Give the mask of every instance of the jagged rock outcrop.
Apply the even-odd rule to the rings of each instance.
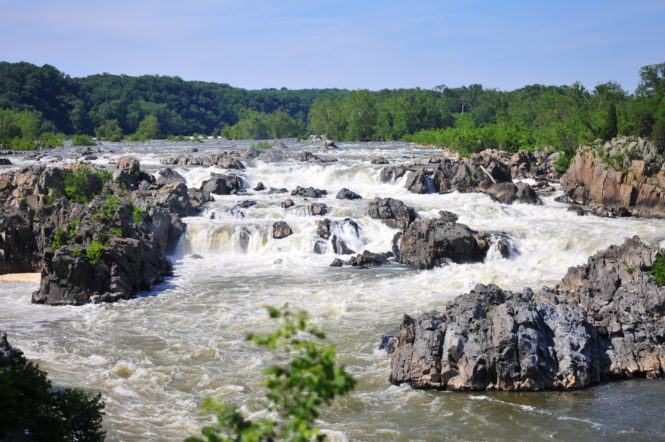
[[[159,180],[140,170],[139,161],[131,157],[122,157],[113,171],[80,164],[54,168],[35,166],[0,175],[0,247],[2,272],[31,271],[41,270],[42,278],[39,290],[33,294],[33,302],[52,304],[80,304],[92,301],[112,301],[130,297],[138,291],[148,290],[170,273],[171,267],[166,255],[174,249],[185,228],[182,217],[195,215],[210,196],[205,193],[189,191],[176,172],[161,171]]]
[[[574,203],[591,206],[597,215],[629,215],[647,217],[665,218],[665,177],[664,158],[651,143],[644,139],[622,138],[594,147],[580,147],[566,173],[561,179],[565,191]]]
[[[643,243],[635,236],[620,246],[613,246],[590,257],[587,264],[570,269],[557,287],[536,294],[528,288],[519,293],[505,291],[494,285],[478,285],[470,292],[456,298],[447,304],[443,312],[426,312],[415,319],[405,314],[392,358],[390,381],[395,384],[408,383],[414,387],[455,390],[532,390],[585,388],[607,379],[629,378],[637,376],[656,377],[665,375],[665,287],[658,285],[649,271],[665,251]]]
[[[428,220],[417,218],[403,229],[399,251],[399,263],[411,265],[419,269],[431,269],[437,266],[445,265],[449,261],[459,263],[483,261],[490,246],[490,239],[487,234],[474,231],[464,224],[459,224],[454,220],[442,218]]]

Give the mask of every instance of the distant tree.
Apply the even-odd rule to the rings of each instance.
[[[159,138],[160,134],[160,127],[158,119],[155,115],[147,115],[140,123],[136,133],[138,135],[141,137],[151,139],[155,139]]]
[[[361,90],[353,91],[343,99],[342,108],[347,123],[346,138],[350,140],[365,141],[371,140],[375,138],[375,129],[377,118],[377,105],[375,97],[367,90]]]
[[[605,124],[602,130],[600,135],[603,140],[608,141],[612,139],[617,136],[618,131],[617,118],[617,113],[615,104],[611,103],[608,110],[607,117]]]
[[[95,134],[97,138],[101,140],[114,141],[120,141],[122,138],[122,130],[119,125],[118,120],[107,120],[101,125],[95,129]]]

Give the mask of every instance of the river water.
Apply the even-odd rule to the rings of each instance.
[[[349,143],[330,151],[319,151],[317,144],[291,142],[286,152],[312,151],[318,155],[332,155],[340,161],[326,164],[301,163],[296,159],[278,163],[247,161],[244,176],[249,191],[237,196],[216,196],[200,217],[187,218],[188,232],[173,260],[175,275],[155,290],[126,302],[76,307],[51,307],[30,304],[30,295],[37,287],[34,283],[0,282],[0,328],[7,330],[11,342],[47,371],[56,385],[69,385],[103,393],[106,404],[105,426],[109,440],[182,440],[211,419],[197,408],[207,395],[238,405],[253,417],[261,414],[261,369],[280,359],[278,355],[245,341],[247,332],[266,333],[275,326],[267,317],[265,305],[305,309],[338,348],[338,359],[359,382],[354,392],[323,411],[319,425],[334,440],[542,440],[656,439],[665,436],[665,381],[635,380],[606,384],[585,391],[534,393],[458,393],[418,391],[388,384],[390,357],[376,348],[382,335],[397,334],[402,315],[443,308],[447,301],[481,283],[495,283],[508,290],[556,284],[570,266],[583,264],[589,255],[636,234],[646,241],[665,245],[665,220],[579,217],[553,199],[561,192],[545,197],[543,206],[502,205],[481,194],[416,195],[405,190],[403,180],[382,184],[378,178],[382,166],[369,164],[372,155],[381,155],[396,163],[427,158],[440,152],[429,149],[415,149],[404,143]],[[314,254],[317,217],[309,215],[304,198],[250,190],[259,180],[269,187],[293,189],[298,185],[326,189],[329,195],[319,200],[332,208],[327,217],[338,222],[350,217],[360,225],[360,234],[341,226],[336,232],[354,251],[388,252],[395,230],[367,216],[367,201],[377,196],[397,198],[414,207],[422,216],[435,216],[441,209],[457,213],[460,221],[477,230],[508,232],[519,253],[508,260],[491,251],[485,262],[418,271],[396,264],[368,270],[328,267],[336,256],[329,245],[327,254]],[[144,170],[157,171],[160,159],[198,147],[200,156],[231,146],[231,142],[210,140],[194,146],[186,143],[106,144],[95,163],[105,164],[128,152],[140,158]],[[217,168],[174,166],[187,180],[190,187],[197,186]],[[278,241],[271,237],[271,225],[279,219],[288,222],[295,234]],[[364,196],[362,200],[337,200],[334,195],[344,186]],[[232,209],[243,199],[258,202],[248,209]],[[297,206],[284,210],[278,204],[290,196]],[[71,161],[72,148],[52,153]],[[240,237],[248,234],[250,239],[244,247]]]

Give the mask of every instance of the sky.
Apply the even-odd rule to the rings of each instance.
[[[639,80],[640,66],[665,62],[665,0],[604,1],[568,0],[493,1],[295,0],[190,0],[186,1],[146,0],[0,0],[0,61],[27,61],[38,65],[51,64],[74,78],[103,72],[132,75],[155,74],[181,77],[186,80],[212,81],[250,89],[273,88],[326,88],[369,89],[448,86],[453,87],[478,83],[489,89],[511,90],[530,84],[564,85],[579,81],[588,88],[607,81],[617,81],[629,92],[633,92]]]

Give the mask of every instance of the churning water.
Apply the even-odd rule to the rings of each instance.
[[[583,263],[589,255],[636,234],[646,241],[665,245],[665,222],[658,220],[579,217],[554,200],[556,194],[544,198],[544,206],[502,205],[481,194],[415,195],[405,190],[403,180],[382,184],[378,178],[382,166],[369,164],[373,155],[383,155],[394,163],[428,158],[439,151],[413,148],[404,143],[353,143],[334,151],[319,152],[316,145],[292,142],[286,152],[312,150],[319,155],[334,155],[340,161],[322,164],[298,162],[297,158],[278,163],[247,161],[243,175],[248,192],[235,196],[216,196],[199,217],[187,218],[188,232],[173,260],[175,275],[154,291],[124,302],[76,307],[53,307],[29,304],[35,284],[0,282],[0,327],[8,332],[11,342],[46,369],[56,385],[69,385],[103,393],[106,404],[105,426],[110,440],[182,440],[211,419],[197,408],[206,395],[241,405],[246,413],[261,414],[261,369],[279,359],[277,353],[258,348],[244,339],[248,332],[266,333],[275,326],[267,318],[265,306],[288,306],[306,310],[338,348],[338,358],[359,382],[355,391],[323,411],[319,425],[335,440],[548,439],[655,439],[665,435],[665,382],[637,380],[603,385],[585,391],[536,393],[451,393],[413,390],[388,384],[389,356],[376,349],[382,334],[396,334],[403,315],[443,308],[447,301],[481,283],[495,283],[509,290],[555,284],[571,266]],[[309,215],[309,203],[322,201],[329,206],[334,233],[356,251],[388,252],[395,230],[367,216],[367,202],[375,196],[399,198],[425,216],[436,216],[441,209],[456,212],[460,221],[477,230],[507,232],[519,252],[509,260],[490,252],[485,262],[418,271],[396,264],[368,270],[328,267],[335,255],[330,244],[320,244],[323,254],[314,253],[318,217]],[[127,153],[140,157],[142,168],[157,171],[160,159],[190,150],[191,145],[156,144],[109,144],[96,162],[102,164]],[[326,189],[329,195],[318,200],[250,190],[258,181],[268,187],[293,189],[298,185]],[[189,187],[199,186],[216,168],[172,166],[187,178]],[[280,240],[272,239],[271,225],[279,219],[288,222],[295,234]],[[196,146],[202,156],[230,146],[231,142],[210,141]],[[334,195],[344,186],[364,196],[362,200],[337,200]],[[285,210],[279,204],[290,196],[297,205]],[[236,207],[244,199],[257,202],[249,208]],[[343,221],[348,217],[358,223],[358,231]]]

